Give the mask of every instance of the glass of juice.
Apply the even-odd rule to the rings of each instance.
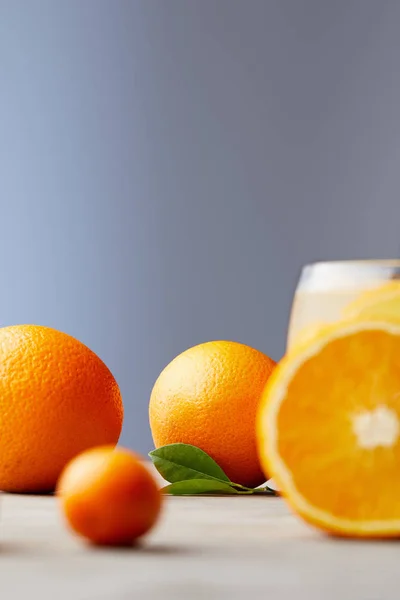
[[[400,291],[400,259],[394,260],[365,260],[326,262],[320,262],[308,265],[302,269],[294,297],[290,318],[287,339],[287,350],[290,351],[294,344],[309,335],[313,335],[321,326],[361,313],[364,306],[370,305],[385,295],[380,292],[390,291],[396,286]]]
[[[288,352],[299,342],[312,338],[320,328],[343,319],[358,316],[379,316],[392,315],[400,318],[400,259],[391,259],[387,260],[357,260],[322,262],[307,265],[302,269],[293,300],[289,323],[286,348]],[[266,484],[273,489],[278,490],[272,479]]]

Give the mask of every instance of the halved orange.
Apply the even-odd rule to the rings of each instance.
[[[365,319],[376,318],[391,319],[400,320],[400,280],[394,280],[387,282],[379,287],[364,291],[354,300],[346,306],[343,312],[343,318],[347,319],[354,318],[361,318]]]
[[[400,323],[380,321],[355,321],[339,323],[329,327],[310,342],[297,347],[279,363],[267,384],[259,407],[257,425],[258,448],[263,469],[275,480],[282,494],[294,510],[306,520],[326,531],[349,536],[364,537],[389,537],[400,536]]]

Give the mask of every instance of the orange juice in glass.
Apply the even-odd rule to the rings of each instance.
[[[400,260],[367,260],[320,262],[305,266],[302,270],[294,297],[290,317],[287,340],[287,350],[291,349],[295,343],[313,335],[321,326],[338,321],[343,318],[362,314],[362,310],[374,302],[386,300],[385,293],[389,293],[393,308],[393,291],[397,296],[396,300],[400,300]],[[395,306],[400,316],[400,307],[398,302]]]

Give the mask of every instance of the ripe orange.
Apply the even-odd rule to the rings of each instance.
[[[57,487],[57,491],[65,518],[75,532],[96,544],[107,545],[124,545],[131,544],[138,538],[144,535],[156,522],[160,512],[162,501],[162,495],[153,477],[137,455],[129,450],[105,446],[91,449],[74,458],[63,471]]]
[[[53,490],[59,475],[66,463],[77,454],[90,447],[102,444],[116,444],[120,435],[123,418],[123,406],[118,385],[106,365],[86,346],[71,336],[50,328],[32,325],[21,325],[0,328],[0,489],[13,492],[41,492]]]
[[[197,446],[210,455],[221,467],[232,481],[249,486],[256,486],[265,481],[257,453],[255,433],[255,424],[257,409],[262,391],[276,363],[261,352],[243,344],[229,341],[214,341],[195,346],[181,353],[162,371],[155,384],[151,395],[149,411],[151,430],[156,447],[179,442]]]
[[[308,521],[327,531],[354,537],[387,537],[400,535],[400,324],[381,321],[355,321],[331,326],[307,344],[297,347],[281,361],[267,385],[260,406],[257,422],[259,451],[264,469],[274,477],[280,490],[294,510]]]

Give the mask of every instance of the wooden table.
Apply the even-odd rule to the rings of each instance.
[[[57,600],[129,600],[133,599],[194,600],[274,598],[280,600],[376,600],[397,599],[400,595],[400,549],[395,542],[358,542],[333,539],[322,535],[305,525],[289,513],[282,499],[271,497],[167,497],[162,520],[140,548],[124,550],[95,549],[88,546],[66,529],[54,497],[3,495],[1,500],[0,589],[1,599],[35,598]]]

